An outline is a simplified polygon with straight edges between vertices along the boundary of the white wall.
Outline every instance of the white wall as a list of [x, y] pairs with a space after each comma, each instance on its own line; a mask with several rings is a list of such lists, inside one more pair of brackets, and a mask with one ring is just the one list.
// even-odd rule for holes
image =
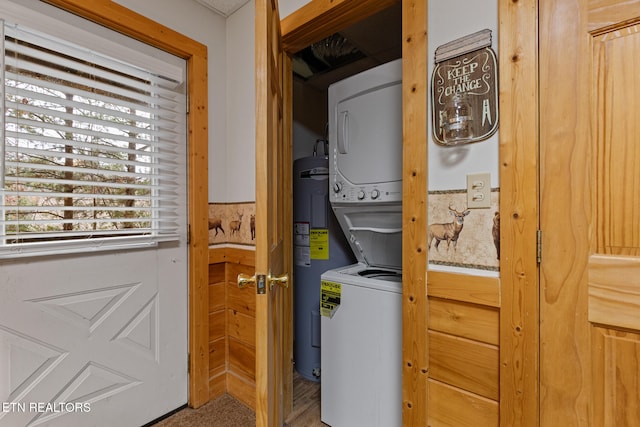
[[303, 6], [310, 2], [309, 0], [279, 0], [279, 11], [281, 19], [283, 19], [289, 15]]
[[[466, 188], [466, 175], [472, 173], [491, 172], [491, 187], [499, 187], [499, 179], [498, 133], [484, 141], [456, 147], [445, 147], [435, 144], [431, 135], [431, 111], [429, 107], [428, 121], [429, 125], [429, 165], [429, 190], [443, 190], [462, 189]], [[431, 76], [435, 65], [434, 58], [436, 47], [466, 35], [485, 29], [492, 30], [493, 48], [497, 54], [498, 26], [497, 0], [479, 0], [475, 1], [461, 0], [429, 0], [428, 23], [428, 39], [429, 87], [431, 91]]]
[[226, 201], [227, 191], [227, 108], [226, 23], [225, 18], [194, 1], [158, 0], [114, 0], [118, 3], [163, 25], [183, 34], [207, 46], [208, 50], [209, 139], [209, 201]]
[[255, 200], [255, 128], [254, 1], [250, 1], [226, 19], [195, 1], [175, 0], [115, 0], [120, 4], [206, 45], [208, 49], [209, 119], [209, 202], [242, 202]]
[[[255, 15], [255, 2], [251, 0], [227, 19], [227, 54], [226, 58], [227, 76], [227, 148], [226, 159], [227, 165], [225, 202], [236, 202], [255, 201], [255, 55], [254, 51], [255, 41], [254, 21]], [[210, 173], [210, 180], [218, 177]]]

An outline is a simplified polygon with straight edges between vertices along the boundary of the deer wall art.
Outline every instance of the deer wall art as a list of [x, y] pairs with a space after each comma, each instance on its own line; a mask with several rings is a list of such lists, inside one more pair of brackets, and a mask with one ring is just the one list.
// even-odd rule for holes
[[449, 250], [450, 245], [453, 241], [454, 252], [457, 247], [457, 243], [461, 231], [462, 231], [464, 223], [464, 219], [470, 212], [470, 210], [466, 209], [462, 211], [457, 211], [449, 204], [449, 212], [454, 218], [452, 222], [448, 223], [438, 223], [430, 224], [428, 230], [428, 247], [430, 251], [434, 238], [435, 240], [434, 248], [438, 251], [439, 245], [441, 241], [447, 241], [447, 250]]

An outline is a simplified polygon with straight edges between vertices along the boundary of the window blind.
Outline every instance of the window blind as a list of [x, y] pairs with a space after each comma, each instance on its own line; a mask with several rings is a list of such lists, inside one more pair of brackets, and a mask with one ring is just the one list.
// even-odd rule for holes
[[0, 174], [2, 178], [0, 234], [0, 258], [145, 246], [179, 239], [180, 215], [184, 215], [184, 195], [186, 188], [186, 97], [183, 82], [160, 74], [89, 49], [26, 27], [4, 23], [2, 66], [3, 142]]

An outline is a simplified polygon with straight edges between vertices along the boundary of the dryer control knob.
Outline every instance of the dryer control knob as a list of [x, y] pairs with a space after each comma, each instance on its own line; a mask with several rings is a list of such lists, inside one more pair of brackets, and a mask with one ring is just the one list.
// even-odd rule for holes
[[333, 189], [334, 193], [338, 193], [342, 190], [343, 186], [341, 182], [336, 182], [333, 187]]
[[375, 189], [371, 191], [371, 197], [374, 201], [375, 200], [380, 196], [380, 194], [379, 190]]
[[366, 195], [364, 191], [362, 190], [361, 189], [358, 193], [358, 200], [362, 200], [364, 199]]

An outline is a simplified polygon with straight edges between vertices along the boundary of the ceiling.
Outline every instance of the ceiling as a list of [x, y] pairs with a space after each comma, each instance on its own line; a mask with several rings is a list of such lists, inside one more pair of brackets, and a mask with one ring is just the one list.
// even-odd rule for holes
[[[297, 53], [293, 59], [295, 76], [317, 89], [324, 90], [331, 84], [344, 78], [365, 70], [401, 57], [402, 47], [401, 2], [397, 2], [392, 6], [341, 31]], [[301, 62], [307, 63], [307, 68]]]
[[197, 2], [219, 14], [227, 18], [250, 0], [194, 0]]
[[[401, 2], [399, 1], [392, 6], [353, 25], [295, 54], [293, 60], [294, 75], [298, 79], [318, 90], [324, 90], [333, 83], [354, 74], [401, 57], [402, 42], [401, 35]], [[224, 17], [228, 17], [250, 0], [195, 0]]]

